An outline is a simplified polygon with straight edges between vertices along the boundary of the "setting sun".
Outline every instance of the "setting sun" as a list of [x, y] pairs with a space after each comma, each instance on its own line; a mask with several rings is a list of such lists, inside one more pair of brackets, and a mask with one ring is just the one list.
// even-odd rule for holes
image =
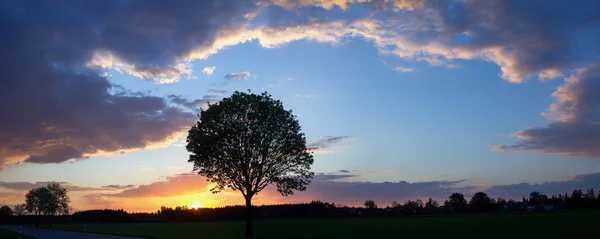
[[190, 204], [189, 207], [189, 208], [196, 209], [202, 208], [204, 207], [203, 204], [202, 204], [198, 202], [194, 202]]

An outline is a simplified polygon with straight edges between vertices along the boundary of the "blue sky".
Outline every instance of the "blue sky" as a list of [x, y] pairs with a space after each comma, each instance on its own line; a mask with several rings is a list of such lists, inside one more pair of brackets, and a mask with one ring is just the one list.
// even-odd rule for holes
[[[193, 102], [208, 97], [215, 102], [237, 90], [267, 91], [296, 113], [309, 142], [341, 136], [315, 155], [314, 172], [340, 176], [332, 182], [453, 182], [456, 190], [468, 192], [473, 185], [479, 190], [525, 182], [533, 188], [544, 182], [568, 182], [598, 173], [600, 168], [596, 122], [600, 101], [593, 97], [597, 92], [597, 22], [576, 16], [590, 14], [599, 6], [593, 1], [577, 1], [565, 8], [560, 1], [532, 1], [526, 4], [511, 1], [479, 3], [444, 2], [445, 8], [428, 1], [386, 1], [378, 8], [374, 1], [360, 4], [347, 1], [298, 1], [285, 1], [262, 1], [221, 6], [196, 20], [187, 19], [189, 11], [175, 7], [164, 9], [147, 4], [147, 11], [180, 17], [173, 23], [156, 16], [163, 23], [153, 24], [152, 15], [139, 23], [127, 18], [118, 18], [116, 9], [98, 10], [96, 17], [70, 16], [68, 11], [95, 12], [91, 6], [59, 5], [57, 13], [49, 14], [41, 7], [9, 1], [6, 5], [23, 10], [6, 17], [5, 31], [21, 28], [26, 39], [44, 35], [48, 25], [34, 21], [52, 19], [60, 27], [49, 31], [63, 38], [49, 38], [25, 41], [30, 44], [40, 41], [52, 64], [51, 78], [12, 70], [1, 82], [4, 89], [31, 90], [31, 85], [13, 85], [20, 80], [53, 82], [62, 70], [73, 74], [72, 78], [56, 80], [61, 101], [52, 101], [33, 92], [27, 99], [17, 98], [15, 102], [53, 102], [61, 107], [73, 107], [55, 116], [40, 111], [39, 122], [28, 120], [15, 126], [0, 143], [3, 157], [0, 161], [0, 204], [19, 201], [22, 188], [9, 187], [13, 181], [30, 183], [58, 181], [71, 186], [85, 186], [90, 188], [74, 201], [81, 208], [94, 207], [88, 195], [102, 196], [103, 207], [124, 207], [143, 211], [147, 208], [115, 203], [114, 196], [96, 193], [104, 185], [131, 185], [127, 191], [163, 183], [191, 172], [183, 142], [184, 130], [193, 124], [194, 108], [184, 108], [169, 100], [172, 94]], [[131, 115], [109, 114], [78, 106], [96, 101], [93, 87], [74, 84], [88, 69], [90, 82], [107, 82], [121, 86], [110, 90], [109, 101], [121, 110], [119, 91], [129, 91], [135, 101], [126, 106], [143, 113], [149, 107], [167, 121], [156, 121], [157, 128], [128, 130], [105, 122], [110, 119], [137, 122]], [[19, 59], [2, 67], [17, 69], [29, 50], [12, 38], [1, 43]], [[175, 198], [186, 194], [148, 197], [148, 208], [163, 203], [188, 203]], [[7, 116], [5, 127], [30, 115], [8, 106], [1, 108]], [[76, 130], [97, 114], [109, 117], [85, 132]], [[404, 200], [408, 197], [431, 196], [441, 198], [435, 193], [423, 194], [407, 192], [385, 200]], [[17, 130], [41, 126], [53, 128], [23, 137]], [[289, 201], [326, 197], [316, 189]], [[71, 30], [81, 27], [95, 30], [86, 43], [87, 32], [72, 34]], [[137, 14], [134, 3], [124, 3], [124, 10]], [[38, 12], [41, 19], [27, 20], [22, 17]], [[206, 9], [203, 3], [190, 3], [190, 8]], [[575, 185], [600, 186], [599, 180]], [[503, 19], [503, 11], [513, 12], [513, 18]], [[169, 107], [178, 107], [175, 115], [168, 115]], [[215, 67], [211, 75], [203, 72], [205, 67]], [[545, 11], [554, 12], [550, 20], [545, 20]], [[110, 26], [115, 18], [124, 26]], [[216, 198], [215, 206], [229, 201]], [[222, 95], [211, 95], [211, 89], [221, 91]], [[421, 15], [429, 10], [433, 17]], [[204, 21], [217, 25], [208, 28]], [[226, 75], [241, 74], [237, 79]], [[70, 49], [84, 49], [85, 54]], [[37, 27], [23, 30], [28, 25]]]

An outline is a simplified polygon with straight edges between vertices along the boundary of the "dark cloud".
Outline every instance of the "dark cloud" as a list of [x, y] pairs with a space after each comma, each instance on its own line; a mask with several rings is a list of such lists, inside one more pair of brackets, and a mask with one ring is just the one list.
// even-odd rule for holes
[[70, 191], [79, 191], [100, 190], [104, 190], [101, 188], [90, 187], [77, 185], [67, 182], [37, 182], [33, 183], [27, 182], [8, 182], [0, 181], [0, 187], [13, 190], [22, 191], [26, 191], [30, 190], [34, 188], [44, 187], [52, 183], [58, 183], [62, 186]]
[[246, 12], [255, 8], [255, 4], [244, 1], [188, 1], [177, 4], [165, 4], [161, 1], [111, 1], [49, 2], [7, 1], [0, 2], [0, 31], [4, 33], [0, 41], [0, 49], [3, 53], [0, 59], [0, 133], [0, 164], [23, 161], [34, 163], [58, 163], [71, 159], [144, 148], [150, 145], [159, 144], [179, 133], [184, 132], [195, 119], [194, 113], [170, 106], [165, 99], [145, 94], [120, 94], [113, 92], [120, 89], [109, 82], [100, 68], [112, 67], [142, 78], [172, 79], [188, 74], [185, 62], [201, 56], [203, 49], [212, 47], [218, 31], [234, 26]]
[[547, 153], [582, 156], [596, 158], [600, 158], [600, 106], [600, 64], [593, 64], [581, 69], [575, 74], [565, 80], [565, 84], [557, 89], [552, 95], [557, 99], [557, 103], [551, 105], [548, 112], [544, 114], [552, 119], [557, 120], [552, 122], [545, 127], [539, 127], [527, 129], [512, 134], [519, 139], [517, 143], [505, 145], [499, 145], [495, 147], [496, 150], [505, 151], [530, 151], [540, 153]]
[[520, 199], [523, 197], [528, 197], [532, 191], [538, 191], [547, 195], [554, 195], [568, 193], [570, 194], [573, 190], [580, 189], [584, 190], [592, 188], [600, 189], [600, 173], [578, 175], [568, 180], [547, 182], [539, 184], [522, 183], [509, 185], [501, 185], [493, 186], [485, 190], [490, 196], [516, 199]]
[[[358, 175], [336, 174], [317, 174], [305, 192], [297, 192], [293, 196], [286, 198], [281, 198], [282, 201], [303, 201], [318, 200], [353, 205], [361, 205], [366, 200], [373, 200], [383, 205], [391, 204], [392, 201], [402, 201], [431, 198], [439, 200], [443, 200], [454, 192], [463, 192], [468, 194], [473, 191], [474, 187], [464, 186], [459, 185], [465, 182], [464, 180], [450, 181], [408, 182], [404, 181], [392, 182], [368, 182], [354, 181]], [[266, 194], [270, 197], [277, 198], [277, 192], [269, 188], [262, 194]]]
[[227, 93], [227, 90], [209, 89], [208, 94], [204, 95], [201, 99], [190, 100], [178, 95], [169, 95], [168, 97], [173, 104], [179, 105], [183, 107], [191, 110], [194, 112], [199, 112], [200, 108], [204, 107], [209, 103], [215, 103], [219, 101], [223, 98], [223, 94]]
[[320, 150], [328, 148], [335, 144], [339, 143], [350, 138], [349, 136], [324, 136], [315, 141], [311, 142], [308, 143], [307, 148], [310, 150]]
[[[600, 40], [597, 34], [589, 34], [600, 29], [599, 15], [600, 3], [594, 0], [563, 1], [557, 0], [535, 0], [529, 1], [507, 0], [473, 1], [426, 1], [425, 9], [414, 11], [417, 18], [430, 20], [420, 22], [412, 37], [426, 44], [440, 40], [452, 51], [442, 54], [451, 58], [472, 58], [480, 55], [500, 65], [503, 79], [518, 82], [532, 75], [538, 75], [542, 78], [552, 78], [560, 75], [562, 71], [598, 58], [600, 45], [591, 43]], [[434, 10], [435, 14], [424, 14], [429, 10]]]
[[351, 171], [347, 170], [339, 170], [340, 173], [348, 173]]
[[108, 185], [102, 186], [102, 188], [119, 189], [126, 189], [131, 188], [136, 186], [129, 184], [131, 185]]

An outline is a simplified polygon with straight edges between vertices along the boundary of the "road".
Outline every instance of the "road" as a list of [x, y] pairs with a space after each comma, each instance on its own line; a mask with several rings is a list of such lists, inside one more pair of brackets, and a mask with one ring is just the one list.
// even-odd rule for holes
[[[28, 236], [34, 237], [40, 239], [141, 239], [139, 238], [130, 237], [107, 235], [99, 234], [83, 233], [64, 231], [47, 229], [43, 229], [30, 227], [22, 227], [22, 233]], [[19, 232], [18, 226], [14, 226], [0, 225], [0, 228], [9, 230]]]

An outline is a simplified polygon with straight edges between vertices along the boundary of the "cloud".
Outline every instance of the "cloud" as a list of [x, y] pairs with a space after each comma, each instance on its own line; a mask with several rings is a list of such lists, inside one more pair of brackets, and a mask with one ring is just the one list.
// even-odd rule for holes
[[203, 68], [202, 72], [209, 76], [213, 74], [216, 68], [216, 66], [211, 66]]
[[216, 34], [228, 26], [214, 27], [213, 22], [236, 23], [240, 14], [255, 8], [255, 5], [236, 1], [214, 3], [214, 1], [190, 1], [184, 4], [163, 5], [161, 1], [129, 1], [116, 4], [100, 1], [85, 1], [80, 4], [48, 3], [33, 4], [29, 2], [8, 0], [1, 3], [0, 12], [3, 32], [12, 32], [0, 40], [0, 48], [3, 53], [0, 59], [0, 87], [9, 90], [0, 94], [0, 111], [3, 116], [3, 122], [0, 126], [0, 165], [24, 161], [35, 163], [55, 163], [98, 155], [115, 153], [163, 145], [185, 132], [197, 117], [191, 112], [170, 106], [164, 98], [143, 94], [124, 94], [107, 79], [106, 69], [123, 71], [143, 79], [154, 79], [161, 83], [172, 82], [185, 75], [190, 75], [188, 55], [192, 50], [204, 45], [212, 45], [216, 38]]
[[[281, 196], [272, 185], [255, 196], [253, 204], [299, 203], [317, 200], [359, 206], [366, 200], [373, 200], [382, 206], [389, 205], [393, 201], [403, 201], [420, 199], [424, 200], [430, 197], [437, 200], [442, 201], [455, 192], [463, 193], [468, 197], [477, 191], [483, 190], [492, 197], [500, 197], [510, 199], [518, 199], [528, 196], [530, 192], [536, 190], [548, 195], [569, 192], [577, 189], [600, 188], [600, 173], [577, 175], [561, 181], [552, 181], [539, 184], [522, 183], [509, 185], [497, 185], [483, 188], [470, 181], [464, 180], [437, 180], [422, 182], [408, 182], [404, 181], [386, 182], [374, 182], [358, 181], [359, 174], [354, 171], [342, 170], [338, 173], [317, 173], [305, 192], [298, 192], [288, 197]], [[74, 205], [78, 209], [109, 208], [123, 208], [129, 211], [153, 211], [162, 205], [171, 206], [198, 201], [216, 206], [243, 204], [243, 196], [238, 192], [227, 190], [218, 194], [213, 194], [209, 191], [213, 186], [205, 178], [194, 173], [182, 173], [170, 176], [158, 181], [139, 186], [127, 185], [107, 185], [99, 188], [83, 186], [64, 182], [60, 183], [71, 191], [70, 195]], [[7, 198], [7, 203], [16, 203], [22, 201], [23, 194], [29, 189], [46, 185], [50, 182], [29, 183], [25, 182], [0, 182], [0, 191], [0, 197]]]
[[250, 72], [246, 71], [244, 72], [237, 72], [226, 74], [224, 77], [228, 82], [234, 80], [240, 81], [245, 80], [250, 78], [251, 76]]
[[0, 181], [0, 187], [12, 190], [21, 191], [28, 191], [34, 188], [44, 187], [52, 183], [57, 183], [70, 191], [80, 191], [99, 190], [103, 190], [103, 188], [90, 187], [78, 185], [67, 182], [37, 182], [33, 183], [27, 182], [8, 182]]
[[339, 174], [317, 174], [305, 192], [298, 192], [291, 196], [286, 198], [280, 197], [275, 190], [265, 189], [270, 191], [262, 192], [264, 198], [270, 198], [281, 203], [288, 202], [304, 202], [314, 200], [318, 200], [357, 206], [362, 204], [366, 200], [373, 200], [383, 205], [391, 204], [392, 201], [403, 201], [419, 199], [425, 199], [431, 197], [438, 200], [442, 200], [446, 198], [454, 192], [471, 192], [474, 188], [466, 186], [459, 186], [465, 180], [451, 181], [409, 182], [404, 181], [392, 182], [373, 182], [347, 181], [353, 179], [359, 175]]
[[181, 106], [194, 112], [198, 112], [202, 107], [206, 108], [209, 103], [214, 103], [219, 101], [224, 97], [222, 96], [228, 92], [227, 90], [209, 89], [206, 95], [199, 99], [190, 100], [185, 98], [181, 96], [172, 94], [167, 96], [170, 99], [171, 103]]
[[120, 189], [126, 189], [131, 188], [136, 186], [129, 184], [131, 185], [108, 185], [102, 186], [103, 188]]
[[[529, 1], [525, 3], [518, 1], [365, 1], [367, 5], [377, 8], [381, 10], [369, 17], [357, 18], [346, 20], [296, 22], [283, 27], [261, 29], [261, 35], [256, 37], [263, 46], [277, 45], [286, 42], [304, 39], [320, 42], [340, 42], [346, 37], [355, 37], [370, 41], [384, 54], [393, 54], [405, 59], [429, 61], [431, 65], [444, 65], [454, 67], [453, 60], [463, 60], [478, 59], [492, 62], [500, 66], [501, 77], [511, 82], [519, 83], [534, 75], [544, 79], [560, 76], [563, 71], [579, 64], [598, 59], [598, 44], [592, 44], [598, 40], [597, 34], [592, 34], [598, 25], [597, 14], [599, 6], [592, 1], [580, 1], [567, 4], [561, 1]], [[305, 6], [320, 6], [328, 9], [332, 6], [339, 6], [344, 9], [353, 6], [355, 1], [303, 1], [290, 4], [283, 0], [279, 4], [290, 9]], [[378, 3], [409, 2], [417, 3], [419, 7], [407, 7], [402, 13], [396, 13], [388, 7], [378, 7]], [[273, 38], [269, 35], [277, 35], [282, 37]], [[510, 18], [504, 16], [508, 13], [512, 14]], [[552, 14], [552, 18], [547, 18], [548, 14]]]
[[307, 145], [308, 150], [309, 150], [314, 153], [328, 153], [332, 151], [328, 150], [334, 145], [351, 138], [348, 136], [324, 136], [315, 141], [309, 142]]
[[493, 148], [499, 151], [529, 151], [537, 153], [543, 153], [582, 156], [593, 158], [600, 158], [600, 149], [599, 145], [600, 139], [600, 64], [596, 63], [580, 69], [576, 73], [565, 79], [564, 85], [558, 88], [552, 95], [556, 98], [557, 102], [549, 106], [549, 111], [542, 114], [552, 120], [546, 127], [537, 127], [527, 129], [511, 134], [518, 139], [516, 143], [498, 145]]
[[411, 73], [417, 71], [413, 68], [401, 67], [396, 67], [394, 70], [398, 72], [405, 73]]
[[355, 4], [360, 3], [371, 3], [380, 8], [385, 8], [393, 10], [412, 10], [424, 7], [424, 0], [356, 0], [270, 0], [272, 4], [278, 5], [290, 9], [295, 9], [303, 7], [314, 6], [320, 7], [329, 10], [333, 9], [334, 7], [338, 7], [342, 9], [346, 9]]
[[204, 178], [194, 173], [181, 173], [183, 174], [178, 174], [168, 177], [164, 181], [154, 182], [146, 185], [142, 185], [136, 188], [128, 189], [116, 194], [104, 194], [103, 196], [122, 198], [156, 197], [169, 197], [204, 192], [208, 190], [207, 188], [210, 183]]
[[[273, 186], [268, 187], [256, 196], [253, 202], [259, 204], [305, 202], [316, 200], [354, 205], [361, 205], [366, 199], [372, 199], [384, 203], [390, 203], [395, 200], [402, 201], [410, 199], [425, 198], [431, 197], [440, 199], [445, 198], [453, 192], [471, 190], [471, 187], [457, 186], [464, 180], [454, 181], [438, 181], [410, 183], [405, 181], [393, 182], [372, 182], [342, 181], [355, 179], [357, 175], [348, 174], [316, 174], [307, 190], [303, 192], [297, 192], [293, 195], [288, 197], [282, 197]], [[242, 203], [243, 199], [239, 192], [229, 191], [218, 194], [209, 193], [211, 187], [209, 182], [203, 177], [193, 173], [184, 173], [169, 177], [165, 180], [152, 183], [123, 191], [119, 193], [105, 194], [95, 194], [94, 197], [104, 200], [134, 198], [142, 202], [145, 198], [156, 198], [183, 197], [187, 195], [203, 195], [203, 200], [214, 198], [234, 204]]]
[[513, 199], [520, 199], [523, 197], [528, 197], [532, 191], [538, 191], [547, 195], [555, 195], [574, 192], [573, 190], [581, 189], [584, 190], [591, 188], [600, 188], [600, 173], [593, 173], [591, 174], [577, 175], [567, 180], [546, 182], [538, 184], [521, 183], [508, 185], [499, 185], [490, 187], [484, 190], [487, 193], [492, 196], [496, 196]]
[[[185, 132], [197, 117], [182, 105], [203, 105], [206, 99], [179, 100], [135, 93], [125, 94], [107, 79], [109, 69], [124, 72], [140, 78], [165, 83], [172, 83], [192, 75], [191, 62], [197, 59], [204, 59], [228, 47], [253, 41], [265, 48], [276, 48], [288, 43], [302, 40], [320, 43], [341, 44], [349, 38], [357, 38], [371, 43], [383, 54], [391, 54], [407, 60], [426, 61], [448, 66], [454, 65], [456, 60], [484, 60], [500, 66], [500, 76], [508, 81], [518, 83], [532, 77], [547, 79], [559, 77], [569, 70], [598, 60], [598, 13], [600, 6], [594, 1], [497, 1], [359, 0], [247, 1], [225, 0], [188, 1], [180, 4], [165, 4], [161, 1], [128, 1], [118, 4], [107, 1], [85, 1], [80, 4], [48, 3], [35, 4], [25, 1], [8, 0], [1, 3], [0, 12], [3, 32], [12, 32], [0, 40], [0, 49], [3, 53], [0, 59], [0, 86], [11, 89], [0, 95], [0, 112], [4, 117], [0, 129], [0, 165], [17, 162], [52, 163], [165, 145]], [[596, 156], [597, 152], [564, 142], [552, 150], [547, 145], [556, 141], [548, 139], [529, 141], [525, 138], [562, 134], [572, 137], [571, 133], [581, 130], [588, 135], [575, 138], [582, 144], [594, 142], [595, 122], [578, 115], [578, 121], [571, 120], [520, 133], [523, 141], [528, 143], [496, 147], [502, 150], [522, 149], [543, 152]], [[229, 73], [229, 80], [240, 80], [250, 77], [250, 72]], [[282, 19], [269, 18], [277, 12]], [[325, 9], [316, 15], [314, 7]]]

